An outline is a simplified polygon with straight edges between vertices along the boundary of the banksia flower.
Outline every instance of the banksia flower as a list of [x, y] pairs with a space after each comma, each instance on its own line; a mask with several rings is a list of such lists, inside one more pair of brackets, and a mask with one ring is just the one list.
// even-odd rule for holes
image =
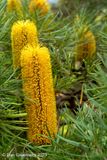
[[96, 50], [96, 41], [94, 36], [92, 32], [90, 31], [86, 31], [85, 33], [84, 31], [80, 38], [79, 44], [77, 44], [76, 49], [76, 62], [82, 62], [84, 58], [85, 59], [89, 60], [94, 57]]
[[30, 0], [29, 7], [29, 11], [32, 13], [34, 13], [36, 9], [39, 9], [40, 10], [42, 15], [46, 14], [50, 9], [50, 5], [47, 0]]
[[20, 67], [20, 54], [23, 47], [28, 43], [32, 45], [37, 45], [38, 43], [37, 33], [37, 29], [35, 25], [32, 21], [27, 20], [25, 21], [19, 21], [13, 24], [11, 35], [12, 45], [13, 61], [13, 65], [15, 70], [18, 67]]
[[80, 67], [81, 63], [84, 59], [90, 60], [94, 57], [96, 50], [96, 42], [94, 34], [90, 31], [87, 25], [87, 22], [85, 20], [86, 17], [82, 16], [83, 17], [79, 17], [77, 14], [74, 20], [74, 32], [76, 33], [75, 36], [77, 43], [75, 49], [75, 67], [78, 69]]
[[24, 14], [22, 12], [22, 7], [21, 0], [7, 0], [7, 11], [11, 12], [9, 11], [15, 11], [20, 15]]
[[25, 94], [25, 101], [26, 109], [28, 117], [28, 139], [32, 142], [34, 142], [38, 144], [46, 144], [51, 143], [51, 141], [46, 137], [50, 135], [52, 139], [53, 138], [57, 132], [57, 126], [56, 107], [55, 98], [53, 86], [52, 74], [50, 61], [50, 57], [48, 49], [44, 47], [38, 48], [40, 47], [36, 48], [30, 46], [26, 46], [22, 51], [21, 56], [21, 70], [23, 82], [23, 90]]

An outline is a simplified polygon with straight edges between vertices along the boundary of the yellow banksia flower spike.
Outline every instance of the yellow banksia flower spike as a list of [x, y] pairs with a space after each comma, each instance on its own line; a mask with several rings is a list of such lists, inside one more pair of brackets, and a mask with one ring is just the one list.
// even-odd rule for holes
[[27, 113], [28, 127], [28, 131], [27, 135], [29, 140], [38, 144], [50, 144], [51, 142], [49, 138], [48, 137], [50, 134], [51, 138], [54, 138], [57, 132], [57, 124], [56, 107], [55, 96], [53, 87], [52, 70], [51, 71], [50, 55], [48, 49], [45, 47], [37, 47], [27, 46], [22, 50], [21, 57], [21, 70], [23, 82], [23, 89], [25, 96], [25, 104]]
[[80, 39], [80, 42], [77, 46], [77, 52], [76, 59], [77, 61], [81, 61], [86, 58], [89, 59], [91, 59], [94, 55], [96, 51], [96, 42], [95, 37], [91, 31], [87, 31], [83, 33]]
[[17, 14], [22, 16], [23, 15], [22, 10], [22, 5], [21, 0], [7, 0], [7, 10], [8, 12], [15, 11], [17, 12]]
[[15, 70], [17, 68], [20, 67], [20, 56], [22, 48], [29, 43], [31, 45], [38, 45], [37, 30], [36, 26], [35, 25], [32, 21], [28, 20], [24, 21], [19, 21], [14, 23], [12, 29], [11, 34], [12, 48], [13, 60], [13, 64]]
[[42, 15], [45, 15], [50, 9], [51, 8], [49, 3], [48, 0], [30, 0], [29, 7], [30, 14], [31, 13], [33, 13], [37, 10], [35, 9], [39, 9]]
[[75, 53], [75, 68], [79, 69], [80, 65], [81, 67], [81, 63], [85, 58], [85, 60], [87, 59], [89, 61], [93, 58], [96, 52], [96, 40], [94, 35], [90, 29], [89, 28], [86, 22], [85, 21], [85, 17], [83, 16], [84, 17], [79, 17], [77, 14], [74, 20], [74, 29], [76, 40], [77, 41], [76, 45], [74, 49]]
[[86, 31], [84, 28], [84, 32], [81, 34], [80, 39], [77, 45], [76, 44], [75, 57], [75, 68], [78, 69], [79, 69], [80, 65], [81, 67], [81, 62], [85, 59], [86, 61], [86, 58], [89, 62], [95, 55], [96, 51], [96, 42], [94, 34], [89, 30], [86, 29]]

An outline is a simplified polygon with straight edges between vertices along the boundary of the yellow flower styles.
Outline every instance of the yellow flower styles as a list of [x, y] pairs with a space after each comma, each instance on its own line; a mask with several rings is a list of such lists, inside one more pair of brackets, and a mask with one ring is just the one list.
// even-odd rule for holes
[[11, 33], [12, 46], [13, 62], [14, 69], [17, 69], [15, 68], [20, 67], [20, 57], [21, 51], [25, 45], [29, 44], [28, 43], [32, 45], [38, 45], [37, 30], [36, 26], [35, 25], [32, 21], [28, 20], [24, 21], [19, 21], [13, 24], [12, 30]]
[[57, 125], [56, 106], [55, 97], [54, 93], [51, 66], [50, 57], [48, 49], [44, 47], [35, 47], [27, 46], [22, 50], [21, 59], [21, 70], [23, 82], [23, 90], [25, 94], [25, 101], [26, 109], [28, 116], [28, 128], [29, 126], [28, 133], [28, 139], [32, 142], [34, 142], [38, 144], [47, 144], [52, 142], [47, 138], [50, 135], [53, 139], [57, 132]]
[[21, 0], [7, 0], [7, 11], [10, 11], [8, 12], [12, 11], [16, 11], [18, 13], [16, 14], [22, 15], [23, 14], [22, 11], [22, 7]]
[[80, 63], [83, 59], [87, 59], [90, 60], [94, 55], [96, 51], [96, 41], [94, 36], [92, 32], [90, 31], [86, 31], [85, 33], [84, 31], [81, 37], [78, 46], [77, 44], [77, 48], [76, 53], [77, 51], [76, 57], [76, 61], [80, 61]]
[[40, 10], [42, 15], [46, 14], [50, 9], [50, 6], [47, 0], [30, 0], [29, 6], [29, 10], [31, 13], [35, 12], [36, 9], [39, 9]]

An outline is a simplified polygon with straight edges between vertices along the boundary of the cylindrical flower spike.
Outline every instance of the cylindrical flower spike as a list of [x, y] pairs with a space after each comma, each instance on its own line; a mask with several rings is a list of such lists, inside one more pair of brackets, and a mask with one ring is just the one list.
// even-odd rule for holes
[[16, 14], [22, 15], [23, 14], [22, 11], [22, 7], [21, 0], [7, 0], [7, 11], [11, 12], [12, 11], [16, 11], [18, 13]]
[[25, 101], [26, 109], [28, 117], [28, 128], [29, 126], [28, 133], [28, 139], [32, 142], [34, 142], [38, 144], [46, 144], [51, 143], [50, 139], [48, 139], [49, 134], [53, 139], [57, 132], [57, 125], [56, 106], [54, 91], [53, 86], [52, 72], [51, 68], [50, 57], [48, 49], [44, 47], [39, 47], [35, 48], [30, 46], [26, 46], [22, 51], [21, 56], [21, 70], [23, 82], [23, 90], [25, 94]]
[[78, 66], [83, 60], [84, 59], [90, 60], [94, 57], [96, 50], [96, 42], [94, 34], [90, 31], [85, 31], [87, 32], [83, 32], [83, 34], [82, 34], [79, 42], [76, 47], [76, 62]]
[[13, 62], [14, 69], [18, 68], [19, 66], [20, 68], [20, 56], [22, 48], [29, 43], [31, 45], [37, 45], [38, 43], [37, 33], [37, 29], [35, 25], [32, 21], [28, 20], [24, 21], [19, 21], [13, 24], [11, 35], [12, 45]]
[[42, 15], [46, 14], [50, 9], [50, 5], [47, 0], [30, 0], [29, 6], [29, 10], [32, 14], [33, 13], [37, 10], [35, 9], [39, 9], [40, 10]]

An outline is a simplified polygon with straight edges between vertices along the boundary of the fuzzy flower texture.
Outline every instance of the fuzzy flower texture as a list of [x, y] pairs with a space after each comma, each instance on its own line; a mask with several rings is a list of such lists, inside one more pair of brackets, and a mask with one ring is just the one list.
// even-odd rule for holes
[[45, 47], [32, 47], [28, 45], [22, 51], [21, 58], [21, 62], [23, 85], [23, 90], [25, 94], [26, 100], [25, 98], [26, 109], [28, 116], [28, 124], [29, 128], [28, 133], [28, 139], [32, 142], [34, 142], [38, 144], [47, 144], [51, 143], [50, 139], [48, 139], [48, 136], [51, 136], [53, 139], [57, 132], [57, 124], [56, 109], [56, 105], [54, 91], [53, 86], [52, 73], [51, 68], [50, 57], [48, 49]]
[[15, 11], [16, 11], [17, 14], [22, 15], [23, 14], [22, 11], [22, 7], [21, 0], [7, 0], [7, 10], [8, 12]]
[[77, 59], [76, 60], [81, 62], [83, 59], [88, 58], [86, 59], [91, 59], [94, 55], [96, 51], [96, 42], [94, 34], [90, 31], [85, 31], [87, 32], [84, 32], [80, 39], [80, 41], [78, 45], [77, 46], [77, 58], [76, 56]]
[[37, 45], [38, 43], [37, 33], [37, 29], [35, 25], [32, 21], [28, 20], [24, 21], [19, 21], [13, 24], [11, 35], [12, 45], [13, 60], [13, 64], [14, 68], [15, 69], [19, 67], [20, 67], [20, 57], [21, 51], [25, 45], [26, 46], [29, 42], [30, 45]]
[[27, 114], [28, 126], [28, 130], [27, 134], [30, 141], [30, 142], [34, 142], [38, 144], [47, 144], [51, 143], [51, 141], [48, 137], [54, 138], [57, 132], [57, 126], [56, 105], [54, 92], [52, 74], [51, 64], [50, 59], [50, 55], [48, 49], [45, 47], [40, 47], [37, 36], [37, 29], [34, 23], [28, 20], [24, 21], [19, 21], [15, 23], [14, 24], [12, 28], [11, 39], [12, 39], [12, 43], [13, 63], [14, 69], [21, 67], [21, 72], [23, 83], [23, 91], [25, 95], [25, 106]]
[[95, 55], [96, 51], [96, 41], [95, 37], [93, 33], [90, 29], [88, 25], [87, 26], [85, 21], [84, 23], [84, 19], [83, 19], [77, 15], [76, 16], [74, 20], [74, 30], [76, 34], [76, 39], [75, 39], [77, 42], [74, 49], [75, 53], [75, 68], [78, 69], [79, 69], [83, 61], [83, 60], [87, 60], [89, 61], [94, 58], [96, 54]]
[[49, 0], [30, 0], [29, 6], [29, 10], [32, 14], [33, 13], [37, 10], [35, 9], [39, 9], [41, 14], [44, 15], [50, 10], [50, 5], [48, 1]]

